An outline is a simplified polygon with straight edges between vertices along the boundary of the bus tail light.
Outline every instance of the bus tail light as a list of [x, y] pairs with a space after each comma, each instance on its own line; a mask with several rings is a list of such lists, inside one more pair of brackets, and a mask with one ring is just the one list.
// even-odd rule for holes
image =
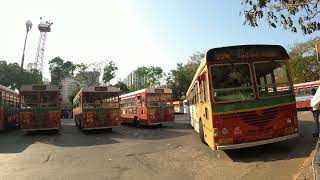
[[218, 137], [219, 136], [219, 132], [218, 128], [213, 128], [213, 137]]

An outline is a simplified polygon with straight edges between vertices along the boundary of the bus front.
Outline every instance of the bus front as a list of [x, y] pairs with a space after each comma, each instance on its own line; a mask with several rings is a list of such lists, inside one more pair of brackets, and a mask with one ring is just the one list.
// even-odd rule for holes
[[213, 105], [213, 136], [215, 149], [234, 149], [271, 143], [290, 139], [298, 136], [298, 122], [292, 83], [289, 73], [287, 59], [282, 60], [269, 58], [264, 60], [260, 58], [259, 60], [253, 59], [243, 60], [239, 62], [235, 60], [227, 62], [210, 65]]
[[111, 128], [115, 126], [119, 126], [121, 122], [121, 118], [120, 116], [121, 112], [119, 106], [119, 92], [82, 92], [83, 103], [82, 118], [81, 126], [83, 130], [96, 129], [104, 129]]

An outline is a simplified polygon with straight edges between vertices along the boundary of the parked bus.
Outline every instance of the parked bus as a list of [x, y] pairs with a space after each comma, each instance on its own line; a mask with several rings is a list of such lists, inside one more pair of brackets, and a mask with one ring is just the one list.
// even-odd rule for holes
[[76, 124], [79, 128], [83, 130], [100, 129], [112, 129], [112, 127], [119, 126], [121, 122], [119, 103], [119, 96], [121, 92], [119, 88], [110, 86], [88, 86], [81, 89], [75, 97], [73, 101], [73, 117]]
[[240, 46], [235, 46], [210, 49], [198, 68], [186, 95], [190, 105], [191, 124], [199, 134], [202, 142], [208, 144], [213, 150], [220, 149], [234, 149], [260, 145], [290, 139], [298, 136], [298, 125], [296, 105], [291, 78], [288, 67], [288, 55], [286, 51], [283, 47], [275, 45], [244, 45]]
[[313, 97], [311, 93], [311, 89], [313, 88], [317, 90], [320, 84], [320, 81], [311, 81], [313, 82], [308, 82], [304, 83], [294, 84], [294, 88], [296, 97], [296, 107], [299, 109], [306, 108], [310, 108], [310, 102], [312, 98]]
[[25, 131], [46, 130], [58, 130], [61, 128], [60, 111], [60, 91], [57, 86], [49, 85], [22, 85], [20, 92], [21, 107], [20, 118], [20, 125], [21, 129]]
[[175, 113], [178, 114], [183, 114], [184, 112], [184, 110], [183, 101], [174, 101], [173, 104]]
[[122, 111], [121, 116], [124, 122], [131, 123], [135, 125], [160, 125], [165, 123], [169, 123], [174, 121], [174, 116], [173, 99], [172, 90], [167, 88], [148, 88], [133, 92], [120, 96], [121, 100], [120, 102], [121, 110]]
[[8, 128], [14, 127], [18, 127], [19, 125], [19, 114], [20, 104], [19, 97], [19, 93], [15, 92], [15, 91], [8, 88], [4, 86], [0, 85], [0, 111], [0, 131], [4, 130]]

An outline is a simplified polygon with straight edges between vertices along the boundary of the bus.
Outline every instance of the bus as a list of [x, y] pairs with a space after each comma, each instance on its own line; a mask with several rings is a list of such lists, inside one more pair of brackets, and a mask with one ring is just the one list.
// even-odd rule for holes
[[119, 104], [119, 96], [121, 92], [119, 88], [110, 86], [86, 86], [81, 89], [78, 93], [73, 100], [73, 117], [76, 124], [79, 128], [83, 130], [102, 129], [107, 129], [112, 130], [112, 127], [118, 126], [121, 124], [121, 120]]
[[183, 101], [174, 101], [173, 104], [175, 113], [178, 114], [183, 114], [184, 112], [184, 110]]
[[173, 99], [172, 90], [168, 88], [147, 88], [133, 92], [120, 96], [121, 99], [120, 103], [121, 111], [121, 116], [124, 122], [133, 124], [137, 126], [142, 125], [161, 125], [165, 123], [170, 123], [174, 121], [174, 116]]
[[277, 142], [294, 138], [298, 136], [298, 125], [296, 105], [292, 82], [288, 67], [288, 61], [289, 57], [286, 51], [282, 46], [274, 45], [240, 45], [210, 49], [206, 54], [198, 68], [186, 94], [190, 107], [191, 124], [195, 131], [199, 133], [200, 139], [203, 143], [207, 144], [214, 150], [234, 149], [248, 147]]
[[58, 87], [53, 85], [34, 84], [32, 85], [22, 85], [20, 92], [21, 109], [20, 114], [20, 126], [23, 131], [50, 130], [54, 130], [58, 131], [61, 127], [60, 110], [60, 91]]
[[311, 81], [313, 82], [308, 82], [304, 83], [294, 84], [294, 89], [296, 97], [296, 106], [298, 109], [309, 108], [310, 108], [310, 102], [312, 98], [313, 97], [311, 93], [311, 89], [313, 88], [317, 90], [320, 84], [320, 81]]
[[18, 93], [11, 89], [4, 86], [0, 85], [0, 99], [1, 97], [0, 106], [0, 131], [5, 130], [9, 128], [18, 127], [19, 125], [19, 112], [20, 106], [19, 93]]

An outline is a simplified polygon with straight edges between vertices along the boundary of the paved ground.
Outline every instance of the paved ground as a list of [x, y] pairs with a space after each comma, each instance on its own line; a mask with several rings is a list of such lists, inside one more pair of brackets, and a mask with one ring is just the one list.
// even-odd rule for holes
[[138, 128], [127, 126], [123, 126], [113, 129], [113, 132], [103, 131], [96, 131], [89, 133], [84, 133], [77, 129], [71, 120], [63, 120], [63, 126], [60, 135], [39, 133], [24, 136], [21, 131], [16, 130], [0, 134], [0, 179], [21, 180], [56, 179], [75, 179], [79, 180], [102, 179], [143, 179], [147, 180], [160, 179], [219, 179], [235, 179], [277, 179], [310, 178], [305, 171], [310, 165], [309, 157], [317, 140], [311, 136], [312, 124], [310, 111], [299, 112], [300, 132], [301, 136], [293, 140], [246, 149], [227, 151], [214, 151], [201, 143], [197, 134], [193, 132], [188, 120], [183, 115], [177, 115], [175, 124], [157, 128]]

